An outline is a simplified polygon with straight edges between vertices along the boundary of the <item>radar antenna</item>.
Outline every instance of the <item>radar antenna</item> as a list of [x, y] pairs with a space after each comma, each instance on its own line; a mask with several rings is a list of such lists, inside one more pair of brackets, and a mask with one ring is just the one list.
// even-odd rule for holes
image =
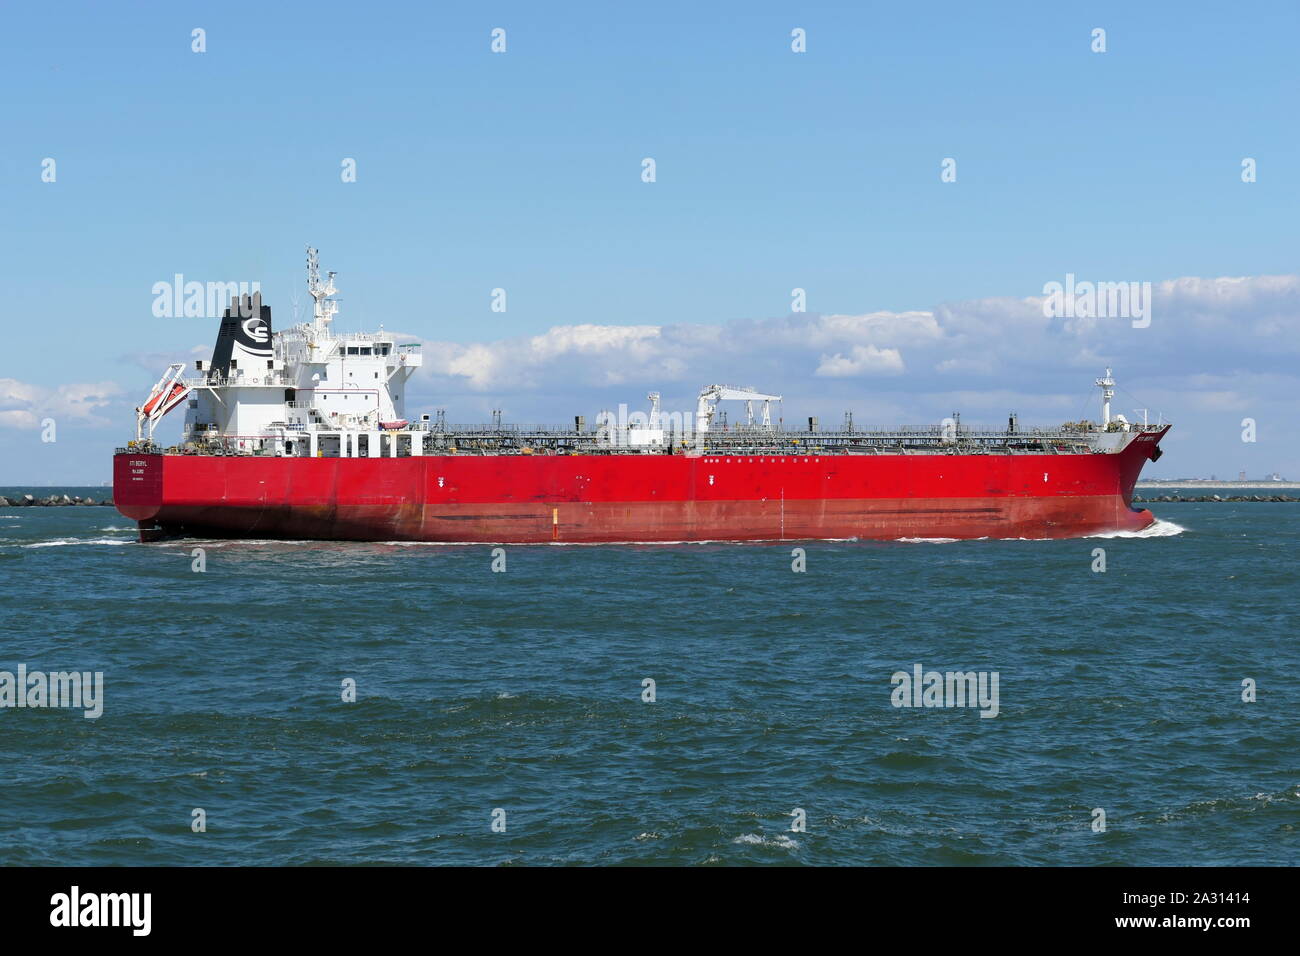
[[326, 332], [338, 308], [338, 302], [329, 298], [337, 292], [334, 283], [334, 278], [337, 273], [332, 271], [327, 273], [326, 281], [323, 285], [320, 280], [318, 250], [308, 246], [307, 251], [308, 281], [308, 290], [315, 301], [313, 325], [318, 332]]
[[1111, 368], [1107, 366], [1105, 377], [1095, 380], [1095, 386], [1102, 388], [1102, 409], [1103, 427], [1108, 426], [1111, 421], [1110, 403], [1115, 394], [1114, 389], [1116, 382], [1112, 377]]

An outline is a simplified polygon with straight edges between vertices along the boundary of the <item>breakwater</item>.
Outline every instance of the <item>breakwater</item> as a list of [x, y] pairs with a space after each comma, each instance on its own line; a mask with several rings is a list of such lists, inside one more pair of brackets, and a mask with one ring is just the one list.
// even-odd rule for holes
[[97, 506], [112, 506], [111, 496], [100, 499], [78, 496], [70, 496], [66, 494], [39, 496], [28, 493], [19, 495], [0, 496], [0, 508], [7, 507]]
[[1195, 495], [1179, 494], [1152, 496], [1144, 496], [1135, 494], [1131, 500], [1135, 503], [1185, 502], [1221, 502], [1225, 503], [1254, 502], [1295, 502], [1300, 501], [1300, 497], [1282, 494], [1264, 495], [1231, 495], [1227, 496], [1213, 495]]

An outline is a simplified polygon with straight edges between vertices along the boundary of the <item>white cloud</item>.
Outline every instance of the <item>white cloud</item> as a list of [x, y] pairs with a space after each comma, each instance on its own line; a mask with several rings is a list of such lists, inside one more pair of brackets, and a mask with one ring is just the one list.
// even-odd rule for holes
[[0, 379], [0, 427], [17, 428], [37, 428], [45, 418], [54, 419], [56, 423], [69, 422], [108, 424], [107, 420], [95, 414], [97, 410], [109, 405], [122, 393], [122, 388], [114, 383], [74, 384], [52, 388], [25, 383], [12, 379]]
[[1110, 364], [1127, 380], [1215, 371], [1276, 371], [1295, 376], [1293, 355], [1300, 350], [1300, 275], [1213, 279], [1183, 278], [1154, 283], [1149, 328], [1133, 328], [1130, 318], [1047, 318], [1042, 297], [997, 297], [942, 304], [932, 310], [828, 315], [800, 314], [720, 325], [558, 325], [539, 335], [466, 344], [426, 342], [426, 363], [438, 392], [520, 394], [531, 391], [629, 386], [697, 388], [708, 382], [743, 381], [788, 394], [804, 391], [811, 378], [848, 379], [894, 376], [896, 387], [910, 391], [989, 390], [1009, 378], [1029, 393], [1044, 391], [1050, 381], [1091, 384], [1089, 376]]
[[845, 377], [875, 374], [901, 374], [904, 368], [899, 349], [881, 349], [873, 345], [859, 346], [853, 347], [848, 357], [838, 352], [831, 356], [823, 355], [814, 375], [825, 377]]
[[622, 326], [585, 324], [553, 327], [545, 333], [528, 337], [469, 344], [425, 342], [425, 367], [435, 375], [459, 380], [474, 391], [536, 387], [550, 381], [571, 381], [577, 384], [611, 385], [642, 378], [678, 378], [685, 370], [681, 352], [693, 352], [702, 345], [689, 343], [690, 335], [674, 344], [659, 326]]

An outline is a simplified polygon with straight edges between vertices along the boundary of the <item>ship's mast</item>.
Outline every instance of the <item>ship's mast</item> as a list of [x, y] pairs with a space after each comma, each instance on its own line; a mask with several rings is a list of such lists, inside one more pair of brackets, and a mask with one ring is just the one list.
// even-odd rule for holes
[[1111, 374], [1111, 368], [1107, 366], [1105, 377], [1095, 380], [1095, 385], [1102, 389], [1102, 409], [1103, 427], [1109, 425], [1111, 421], [1110, 403], [1114, 395], [1114, 387], [1116, 383]]
[[309, 246], [307, 250], [308, 282], [308, 290], [315, 300], [313, 324], [314, 329], [320, 332], [326, 332], [338, 308], [337, 302], [328, 298], [336, 293], [334, 278], [337, 273], [332, 271], [327, 273], [326, 282], [322, 285], [319, 274], [318, 250]]

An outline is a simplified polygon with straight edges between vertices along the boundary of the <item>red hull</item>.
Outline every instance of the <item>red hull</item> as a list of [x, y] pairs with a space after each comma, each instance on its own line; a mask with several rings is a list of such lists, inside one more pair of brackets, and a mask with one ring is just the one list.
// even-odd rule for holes
[[1028, 538], [1069, 537], [1114, 530], [1139, 530], [1154, 521], [1151, 511], [1131, 509], [1132, 491], [1141, 469], [1157, 447], [1164, 431], [1140, 437], [1118, 454], [705, 456], [657, 455], [557, 456], [447, 456], [388, 458], [289, 458], [119, 454], [115, 460], [114, 501], [123, 515], [168, 534], [304, 539], [449, 541], [496, 543], [743, 540], [852, 538]]

